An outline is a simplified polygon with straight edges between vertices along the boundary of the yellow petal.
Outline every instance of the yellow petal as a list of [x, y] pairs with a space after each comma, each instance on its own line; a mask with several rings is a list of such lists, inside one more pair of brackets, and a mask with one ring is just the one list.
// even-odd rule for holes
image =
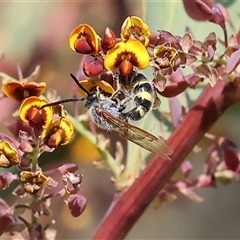
[[121, 37], [122, 41], [125, 41], [129, 40], [131, 34], [131, 30], [130, 32], [132, 26], [131, 19], [130, 17], [127, 17], [123, 23], [121, 29]]
[[8, 139], [4, 137], [0, 137], [0, 165], [1, 167], [5, 167], [7, 168], [12, 166], [13, 165], [17, 165], [20, 161], [19, 155], [17, 150], [16, 146], [13, 145]]
[[70, 33], [69, 42], [70, 47], [73, 51], [77, 51], [75, 49], [75, 45], [77, 41], [80, 37], [86, 37], [89, 44], [91, 44], [94, 49], [94, 52], [98, 52], [99, 48], [99, 38], [96, 32], [90, 25], [86, 24], [80, 24]]
[[52, 121], [52, 123], [44, 130], [42, 134], [42, 138], [46, 145], [50, 146], [48, 147], [53, 147], [55, 148], [59, 146], [60, 145], [64, 145], [68, 144], [71, 140], [73, 136], [74, 132], [74, 128], [70, 120], [64, 117], [60, 117]]
[[108, 51], [105, 57], [104, 61], [104, 65], [107, 70], [112, 70], [112, 71], [117, 69], [121, 63], [122, 61], [121, 55], [126, 54], [125, 49], [126, 49], [126, 45], [125, 42], [119, 42], [112, 48]]
[[132, 16], [127, 18], [125, 18], [127, 19], [123, 22], [121, 30], [121, 37], [122, 41], [126, 41], [135, 38], [140, 41], [145, 45], [143, 46], [148, 46], [150, 33], [150, 30], [147, 24], [140, 18], [136, 16]]
[[[81, 86], [89, 92], [95, 91], [98, 86], [103, 92], [110, 93], [110, 94], [114, 93], [115, 90], [113, 88], [110, 84], [103, 80], [81, 80], [80, 82]], [[87, 96], [87, 93], [85, 92], [80, 88], [78, 88], [79, 93], [84, 96]]]
[[139, 41], [134, 39], [132, 39], [126, 42], [126, 51], [129, 53], [133, 53], [136, 58], [136, 62], [134, 62], [130, 60], [134, 66], [140, 69], [144, 69], [149, 66], [149, 61], [150, 61], [148, 52], [144, 45]]
[[142, 33], [146, 36], [149, 37], [151, 33], [150, 32], [149, 26], [139, 17], [135, 16], [131, 16], [130, 18], [131, 20], [132, 26], [135, 26], [141, 29]]
[[74, 132], [74, 128], [70, 120], [66, 118], [61, 118], [61, 119], [60, 123], [59, 128], [63, 130], [65, 132], [62, 135], [62, 140], [61, 145], [65, 145], [69, 143], [71, 140], [73, 136]]
[[20, 180], [23, 182], [27, 182], [31, 184], [35, 184], [39, 185], [43, 184], [45, 185], [49, 183], [50, 182], [49, 178], [42, 173], [43, 172], [38, 171], [36, 172], [22, 171], [20, 174]]
[[42, 108], [41, 107], [49, 103], [47, 100], [41, 99], [37, 97], [33, 96], [34, 97], [30, 97], [24, 100], [20, 107], [19, 112], [19, 116], [22, 121], [31, 123], [32, 121], [35, 123], [35, 120], [39, 122], [35, 124], [39, 124], [43, 127], [46, 127], [51, 123], [53, 115], [53, 112], [52, 107], [48, 107]]
[[133, 66], [134, 66], [140, 69], [145, 69], [149, 64], [149, 57], [148, 52], [144, 45], [139, 41], [135, 39], [131, 39], [126, 42], [120, 42], [115, 45], [115, 47], [109, 50], [106, 55], [104, 61], [105, 68], [108, 70], [116, 70], [124, 60], [127, 60], [131, 62]]

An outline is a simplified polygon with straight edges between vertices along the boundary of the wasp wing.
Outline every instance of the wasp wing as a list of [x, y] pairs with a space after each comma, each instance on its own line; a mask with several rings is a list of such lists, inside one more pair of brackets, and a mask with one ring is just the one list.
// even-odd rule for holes
[[101, 113], [104, 118], [110, 122], [116, 127], [115, 131], [119, 133], [120, 136], [126, 139], [131, 141], [136, 144], [151, 152], [152, 152], [161, 157], [165, 159], [170, 159], [169, 154], [170, 156], [173, 152], [171, 148], [169, 148], [162, 138], [158, 138], [155, 136], [146, 131], [128, 123], [121, 120], [115, 117], [109, 113], [105, 111], [101, 110]]

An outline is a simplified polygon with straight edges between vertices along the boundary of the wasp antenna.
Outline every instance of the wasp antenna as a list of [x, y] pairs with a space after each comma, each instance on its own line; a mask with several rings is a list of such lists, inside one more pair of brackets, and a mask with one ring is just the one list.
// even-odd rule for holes
[[80, 83], [74, 74], [71, 73], [70, 75], [73, 79], [75, 83], [76, 83], [78, 87], [82, 89], [87, 95], [90, 95], [89, 91], [84, 88]]
[[65, 103], [72, 102], [82, 101], [86, 99], [84, 98], [80, 99], [74, 98], [70, 99], [65, 99], [58, 101], [46, 104], [42, 106], [41, 105], [41, 109], [45, 108], [46, 107], [54, 106]]

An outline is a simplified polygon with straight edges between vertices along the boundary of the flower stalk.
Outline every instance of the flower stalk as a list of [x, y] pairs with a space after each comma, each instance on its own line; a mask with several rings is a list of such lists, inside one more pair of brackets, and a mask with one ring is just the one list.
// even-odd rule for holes
[[98, 145], [97, 141], [98, 143], [96, 136], [93, 134], [86, 128], [84, 126], [81, 122], [79, 122], [73, 117], [69, 115], [68, 116], [69, 120], [71, 121], [76, 131], [83, 136], [95, 146], [103, 159], [105, 160], [108, 166], [111, 170], [115, 177], [118, 176], [119, 176], [121, 170], [112, 156], [105, 148], [104, 150]]

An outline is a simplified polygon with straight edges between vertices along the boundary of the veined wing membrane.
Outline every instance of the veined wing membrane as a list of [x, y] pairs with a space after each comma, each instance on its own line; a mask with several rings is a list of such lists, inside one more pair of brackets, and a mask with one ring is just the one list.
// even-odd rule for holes
[[173, 152], [172, 149], [168, 147], [168, 146], [164, 141], [164, 140], [153, 135], [146, 131], [128, 123], [121, 120], [115, 117], [106, 111], [100, 110], [101, 113], [103, 117], [113, 124], [114, 124], [116, 128], [115, 131], [119, 133], [119, 135], [126, 139], [131, 141], [149, 151], [154, 153], [162, 158], [170, 160], [169, 154], [170, 156]]

